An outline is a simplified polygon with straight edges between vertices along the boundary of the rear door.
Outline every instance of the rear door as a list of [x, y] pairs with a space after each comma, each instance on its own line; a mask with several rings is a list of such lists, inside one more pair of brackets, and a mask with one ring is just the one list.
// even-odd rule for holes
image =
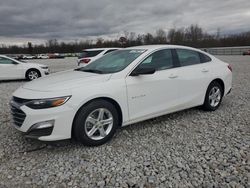
[[183, 109], [186, 108], [195, 106], [203, 104], [206, 91], [209, 84], [211, 80], [211, 63], [208, 63], [212, 60], [209, 57], [197, 51], [186, 49], [176, 49], [175, 53], [178, 60], [180, 66], [177, 70], [178, 78], [178, 84], [180, 92], [180, 97], [179, 99]]
[[23, 79], [24, 77], [24, 70], [23, 65], [16, 62], [8, 58], [4, 57], [0, 57], [0, 80], [17, 79]]

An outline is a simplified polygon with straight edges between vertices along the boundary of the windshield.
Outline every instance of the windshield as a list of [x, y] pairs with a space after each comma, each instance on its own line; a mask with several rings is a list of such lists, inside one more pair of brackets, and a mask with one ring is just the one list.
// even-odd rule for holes
[[76, 69], [76, 70], [80, 71], [97, 73], [102, 74], [113, 73], [118, 72], [124, 69], [137, 58], [146, 51], [142, 49], [131, 49], [129, 50], [119, 50], [109, 53], [106, 55], [94, 61], [88, 65], [82, 68]]

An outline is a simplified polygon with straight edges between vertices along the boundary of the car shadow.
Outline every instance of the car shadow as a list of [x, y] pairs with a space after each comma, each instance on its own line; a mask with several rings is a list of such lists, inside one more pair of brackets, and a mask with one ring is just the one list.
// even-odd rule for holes
[[0, 80], [0, 83], [8, 83], [21, 82], [30, 82], [24, 79], [18, 79], [16, 80]]
[[[196, 114], [196, 115], [205, 113], [209, 113], [211, 112], [204, 111], [199, 107], [195, 107], [181, 111], [168, 114], [153, 118], [147, 120], [121, 127], [117, 130], [117, 134], [115, 134], [114, 138], [105, 144], [101, 146], [96, 146], [99, 147], [106, 147], [111, 145], [116, 144], [114, 140], [119, 139], [119, 135], [122, 134], [127, 131], [140, 131], [142, 129], [148, 128], [152, 126], [152, 124], [161, 124], [161, 122], [164, 122], [170, 120], [174, 120], [180, 118], [185, 118], [185, 116], [189, 116], [191, 114]], [[28, 153], [43, 150], [48, 152], [49, 151], [63, 152], [66, 147], [68, 151], [81, 147], [86, 149], [89, 148], [95, 148], [97, 147], [93, 147], [85, 146], [74, 139], [75, 138], [57, 141], [48, 141], [50, 142], [35, 140], [36, 139], [27, 138], [23, 137], [26, 143], [29, 143], [29, 147], [27, 147], [22, 151], [18, 151], [21, 153]], [[222, 108], [226, 104], [222, 104]]]
[[[66, 148], [70, 150], [73, 149], [80, 147], [87, 148], [96, 148], [94, 147], [84, 146], [84, 145], [76, 141], [74, 138], [70, 139], [63, 140], [57, 141], [48, 141], [50, 142], [44, 141], [40, 141], [35, 139], [27, 138], [23, 137], [24, 141], [29, 143], [29, 147], [25, 148], [23, 151], [19, 151], [20, 153], [25, 152], [27, 153], [34, 152], [42, 150], [49, 151], [54, 151], [59, 152]], [[122, 132], [126, 130], [130, 130], [132, 129], [135, 131], [139, 131], [140, 129], [144, 129], [150, 126], [152, 126], [152, 123], [156, 123], [163, 122], [170, 119], [174, 119], [179, 117], [186, 113], [188, 111], [201, 111], [196, 107], [194, 108], [189, 109], [182, 111], [173, 113], [153, 118], [140, 122], [121, 127], [117, 130], [117, 134], [107, 143], [103, 145], [104, 147], [108, 145], [112, 145], [113, 144], [112, 140], [117, 139]]]

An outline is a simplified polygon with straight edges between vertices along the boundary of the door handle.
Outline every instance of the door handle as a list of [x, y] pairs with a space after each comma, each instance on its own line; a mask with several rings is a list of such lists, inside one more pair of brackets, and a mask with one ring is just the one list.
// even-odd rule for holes
[[169, 78], [173, 79], [179, 77], [176, 75], [171, 74], [169, 77]]
[[201, 72], [205, 73], [210, 71], [207, 69], [203, 69], [202, 68]]

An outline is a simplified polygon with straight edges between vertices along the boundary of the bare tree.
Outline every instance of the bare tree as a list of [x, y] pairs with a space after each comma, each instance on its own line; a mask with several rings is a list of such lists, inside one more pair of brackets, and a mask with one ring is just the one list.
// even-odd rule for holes
[[157, 43], [162, 44], [167, 43], [167, 41], [166, 32], [162, 29], [158, 29], [156, 32], [156, 34], [155, 39]]
[[33, 53], [33, 46], [31, 42], [28, 42], [28, 53], [31, 54]]
[[36, 53], [34, 54], [43, 53], [51, 53], [55, 52], [62, 53], [69, 53], [80, 52], [84, 49], [96, 47], [116, 47], [121, 46], [123, 47], [140, 45], [145, 44], [165, 44], [169, 42], [172, 44], [177, 44], [191, 46], [201, 48], [215, 47], [228, 46], [245, 46], [249, 45], [250, 37], [250, 32], [239, 33], [231, 35], [222, 35], [220, 29], [217, 30], [217, 33], [213, 34], [209, 34], [205, 32], [202, 28], [197, 25], [192, 25], [186, 28], [176, 28], [170, 29], [167, 34], [163, 29], [158, 29], [154, 35], [148, 33], [143, 35], [125, 31], [124, 34], [125, 37], [118, 38], [111, 40], [105, 40], [99, 37], [97, 40], [82, 40], [80, 41], [76, 40], [73, 42], [58, 42], [57, 39], [52, 39], [48, 40], [45, 44], [35, 45], [31, 43], [21, 46], [14, 45], [10, 46], [4, 45], [5, 44], [0, 45], [0, 53], [5, 54], [16, 54], [21, 53], [19, 54]]
[[98, 39], [97, 37], [96, 47], [103, 47], [103, 45], [104, 39], [100, 37]]
[[189, 41], [196, 42], [199, 40], [201, 40], [203, 36], [203, 32], [202, 28], [197, 25], [192, 25], [186, 29], [186, 36]]
[[144, 35], [143, 36], [143, 43], [147, 45], [149, 44], [153, 44], [154, 42], [154, 38], [152, 34], [148, 33]]

